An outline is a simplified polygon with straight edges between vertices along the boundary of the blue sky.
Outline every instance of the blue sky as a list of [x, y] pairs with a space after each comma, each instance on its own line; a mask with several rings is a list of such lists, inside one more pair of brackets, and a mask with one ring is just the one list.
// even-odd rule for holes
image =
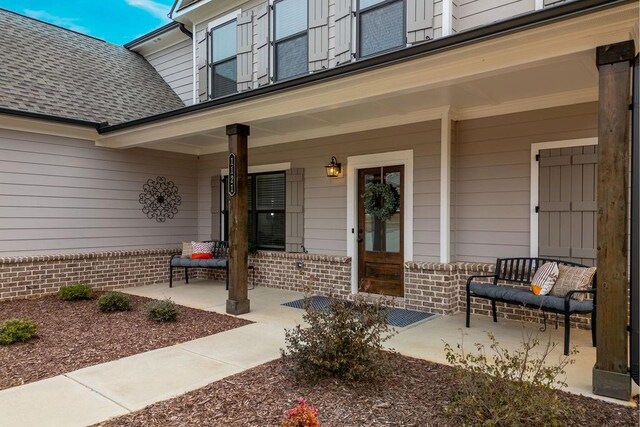
[[63, 27], [67, 28], [117, 44], [123, 44], [135, 38], [169, 22], [167, 15], [174, 0], [19, 0], [0, 0], [0, 8], [6, 9]]

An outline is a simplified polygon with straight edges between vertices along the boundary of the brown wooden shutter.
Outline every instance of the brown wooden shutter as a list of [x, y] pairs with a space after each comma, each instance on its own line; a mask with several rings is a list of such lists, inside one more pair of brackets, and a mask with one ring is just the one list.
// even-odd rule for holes
[[302, 246], [304, 242], [304, 169], [291, 169], [286, 171], [286, 223], [285, 248], [287, 252], [302, 252]]
[[252, 88], [253, 70], [253, 11], [249, 10], [241, 13], [237, 19], [237, 90], [240, 92]]
[[595, 265], [596, 257], [596, 199], [597, 161], [596, 146], [587, 146], [559, 149], [540, 150], [539, 162], [539, 253], [541, 257], [559, 258], [589, 265]]
[[433, 39], [434, 35], [433, 30], [434, 10], [434, 0], [407, 0], [407, 43], [417, 43]]
[[308, 37], [309, 71], [315, 71], [328, 68], [329, 21], [329, 0], [308, 0], [308, 24], [309, 28]]
[[270, 41], [270, 26], [269, 24], [270, 8], [267, 2], [255, 9], [254, 21], [256, 37], [257, 61], [257, 81], [259, 86], [261, 86], [269, 83], [269, 65], [270, 57], [269, 53]]
[[222, 240], [223, 236], [221, 232], [220, 223], [221, 225], [221, 217], [220, 217], [222, 208], [221, 205], [221, 179], [220, 175], [215, 175], [211, 177], [211, 240]]
[[351, 61], [352, 57], [351, 51], [352, 25], [352, 17], [351, 0], [336, 0], [335, 9], [335, 51], [336, 65], [337, 65]]
[[197, 31], [197, 58], [198, 80], [198, 95], [199, 103], [208, 100], [208, 34], [206, 30]]

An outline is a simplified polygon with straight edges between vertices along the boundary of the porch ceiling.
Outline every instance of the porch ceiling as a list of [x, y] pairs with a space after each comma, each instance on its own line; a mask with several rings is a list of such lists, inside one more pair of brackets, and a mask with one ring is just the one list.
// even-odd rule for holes
[[101, 135], [95, 143], [116, 149], [138, 146], [200, 155], [227, 151], [226, 125], [238, 122], [251, 126], [250, 146], [256, 147], [438, 119], [448, 110], [453, 118], [461, 120], [598, 100], [598, 78], [595, 62], [595, 46], [629, 39], [629, 32], [637, 20], [637, 5], [628, 5], [598, 13], [541, 27], [365, 72], [215, 108], [188, 115]]

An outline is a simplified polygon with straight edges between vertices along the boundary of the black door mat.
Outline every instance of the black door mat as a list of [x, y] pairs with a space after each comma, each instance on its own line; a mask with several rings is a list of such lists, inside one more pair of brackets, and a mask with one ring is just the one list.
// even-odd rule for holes
[[[387, 323], [392, 326], [399, 327], [405, 327], [434, 316], [434, 314], [425, 312], [396, 308], [391, 308], [387, 318]], [[311, 307], [317, 310], [324, 310], [330, 305], [330, 298], [323, 296], [312, 296], [310, 299]], [[304, 298], [289, 302], [281, 304], [293, 308], [304, 309]]]

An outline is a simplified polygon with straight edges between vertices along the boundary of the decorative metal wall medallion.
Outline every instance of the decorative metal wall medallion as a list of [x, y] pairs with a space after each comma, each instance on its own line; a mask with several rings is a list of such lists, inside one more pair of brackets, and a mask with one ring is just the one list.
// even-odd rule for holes
[[181, 203], [181, 198], [178, 194], [178, 189], [172, 181], [167, 181], [166, 177], [157, 177], [157, 180], [149, 179], [143, 186], [143, 192], [139, 197], [139, 203], [143, 205], [142, 211], [146, 214], [147, 218], [154, 219], [158, 222], [164, 222], [168, 219], [172, 219], [178, 211], [178, 207]]

